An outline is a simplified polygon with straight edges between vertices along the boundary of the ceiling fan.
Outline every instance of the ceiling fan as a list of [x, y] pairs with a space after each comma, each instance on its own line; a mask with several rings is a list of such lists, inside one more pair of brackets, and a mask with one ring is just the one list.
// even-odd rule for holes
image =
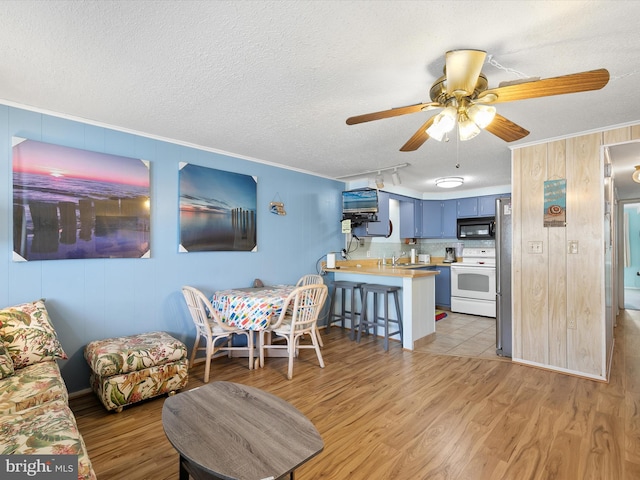
[[346, 120], [346, 124], [351, 125], [433, 109], [443, 109], [440, 113], [429, 118], [407, 142], [401, 147], [399, 151], [415, 151], [430, 137], [440, 141], [457, 125], [460, 140], [469, 140], [485, 129], [505, 141], [510, 142], [521, 139], [528, 135], [529, 131], [498, 114], [492, 104], [601, 89], [608, 83], [609, 73], [605, 68], [545, 79], [528, 79], [512, 82], [503, 82], [496, 88], [488, 89], [487, 77], [481, 72], [486, 56], [485, 51], [469, 49], [447, 51], [445, 58], [444, 74], [431, 86], [430, 95], [432, 102], [423, 103], [350, 117]]

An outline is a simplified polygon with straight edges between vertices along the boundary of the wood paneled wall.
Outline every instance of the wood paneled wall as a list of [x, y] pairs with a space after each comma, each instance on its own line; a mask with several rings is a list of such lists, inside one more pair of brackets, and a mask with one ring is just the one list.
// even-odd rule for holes
[[[609, 219], [605, 220], [605, 203], [604, 170], [601, 152], [603, 146], [640, 138], [640, 125], [595, 133], [514, 149], [512, 156], [513, 260], [512, 268], [513, 314], [513, 361], [605, 380], [613, 339], [613, 320], [606, 319], [605, 284], [605, 242], [608, 238]], [[566, 212], [566, 227], [544, 227], [544, 181], [562, 178], [567, 179]], [[543, 253], [529, 253], [530, 242], [543, 242]], [[578, 241], [578, 253], [569, 253], [569, 241]], [[615, 290], [609, 283], [607, 288]]]

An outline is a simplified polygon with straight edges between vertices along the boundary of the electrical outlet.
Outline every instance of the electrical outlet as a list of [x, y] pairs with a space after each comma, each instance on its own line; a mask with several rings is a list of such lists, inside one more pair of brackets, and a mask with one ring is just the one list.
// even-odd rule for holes
[[370, 258], [371, 257], [371, 253], [370, 250], [367, 250], [366, 254], [367, 258]]
[[542, 254], [543, 252], [543, 242], [541, 241], [529, 241], [528, 244], [528, 253], [533, 254]]
[[570, 329], [577, 329], [577, 327], [575, 317], [569, 317], [567, 321], [567, 328]]
[[342, 249], [341, 252], [341, 257], [344, 259], [348, 258], [347, 257], [347, 253], [346, 249]]

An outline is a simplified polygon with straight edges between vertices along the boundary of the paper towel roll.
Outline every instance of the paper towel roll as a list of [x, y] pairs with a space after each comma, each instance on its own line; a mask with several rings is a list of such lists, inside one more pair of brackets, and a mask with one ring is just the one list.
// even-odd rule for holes
[[417, 249], [413, 248], [411, 250], [411, 263], [414, 264], [416, 263], [416, 250]]
[[335, 268], [336, 264], [336, 257], [335, 253], [329, 253], [327, 254], [326, 267], [329, 268]]

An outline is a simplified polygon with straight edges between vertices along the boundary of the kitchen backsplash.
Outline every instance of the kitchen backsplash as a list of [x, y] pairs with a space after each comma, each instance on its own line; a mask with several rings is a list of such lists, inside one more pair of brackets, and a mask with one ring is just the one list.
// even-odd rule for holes
[[404, 241], [396, 243], [382, 243], [372, 242], [370, 238], [364, 238], [362, 247], [359, 242], [355, 239], [349, 243], [348, 259], [374, 258], [391, 258], [391, 256], [403, 253], [408, 257], [412, 248], [416, 248], [416, 254], [429, 254], [434, 257], [444, 257], [445, 253], [445, 247], [455, 247], [457, 243], [462, 243], [466, 247], [495, 247], [495, 240], [467, 240], [463, 241], [451, 240], [445, 241], [437, 239], [417, 239], [415, 244], [406, 244]]

